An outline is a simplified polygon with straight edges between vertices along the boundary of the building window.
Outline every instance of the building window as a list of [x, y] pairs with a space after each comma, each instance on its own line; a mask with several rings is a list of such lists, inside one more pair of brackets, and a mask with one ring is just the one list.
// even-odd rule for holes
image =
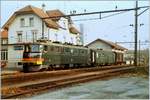
[[19, 45], [15, 46], [14, 45], [14, 50], [23, 50], [23, 46], [17, 46]]
[[8, 39], [1, 39], [1, 43], [4, 44], [8, 44]]
[[36, 42], [37, 40], [37, 31], [32, 31], [32, 38], [33, 42]]
[[23, 27], [25, 26], [25, 20], [26, 19], [22, 18], [20, 20], [20, 26]]
[[22, 33], [19, 33], [17, 34], [18, 42], [22, 42]]
[[34, 25], [34, 18], [32, 17], [30, 18], [29, 19], [29, 23], [30, 27], [33, 27]]
[[1, 60], [8, 60], [8, 54], [7, 50], [2, 50], [1, 53]]

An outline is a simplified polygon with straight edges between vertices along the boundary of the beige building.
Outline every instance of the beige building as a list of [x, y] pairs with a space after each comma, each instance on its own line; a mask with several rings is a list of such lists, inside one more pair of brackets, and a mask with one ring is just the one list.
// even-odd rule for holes
[[121, 63], [124, 59], [124, 54], [127, 50], [127, 49], [119, 45], [117, 45], [117, 44], [110, 41], [108, 41], [101, 39], [96, 39], [96, 40], [86, 45], [88, 48], [95, 49], [107, 50], [115, 52], [116, 56], [116, 62]]
[[96, 40], [86, 45], [88, 47], [93, 49], [97, 49], [110, 50], [115, 51], [115, 50], [119, 52], [125, 52], [127, 49], [119, 45], [117, 45], [117, 44], [107, 40], [100, 39], [96, 39]]

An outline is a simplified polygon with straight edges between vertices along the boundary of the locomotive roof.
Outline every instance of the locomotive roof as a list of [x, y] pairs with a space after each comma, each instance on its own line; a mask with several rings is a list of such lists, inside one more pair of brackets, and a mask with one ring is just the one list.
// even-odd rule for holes
[[88, 48], [80, 45], [76, 45], [66, 44], [60, 43], [46, 42], [36, 42], [34, 43], [21, 43], [7, 44], [4, 45], [32, 45], [37, 44], [41, 45], [39, 44], [44, 45], [50, 45], [57, 46], [68, 47], [79, 48], [86, 49]]

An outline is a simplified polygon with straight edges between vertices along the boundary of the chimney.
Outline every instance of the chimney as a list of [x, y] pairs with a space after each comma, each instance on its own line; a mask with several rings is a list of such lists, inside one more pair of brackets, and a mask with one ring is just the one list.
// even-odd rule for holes
[[42, 6], [42, 10], [45, 12], [46, 12], [45, 7], [46, 6], [43, 2]]

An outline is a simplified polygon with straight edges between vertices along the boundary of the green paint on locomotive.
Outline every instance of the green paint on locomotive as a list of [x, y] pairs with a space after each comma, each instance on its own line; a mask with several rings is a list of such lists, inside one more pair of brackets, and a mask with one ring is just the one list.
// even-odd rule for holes
[[71, 64], [88, 64], [89, 62], [89, 49], [88, 49], [84, 47], [80, 47], [68, 45], [65, 45], [52, 43], [48, 45], [45, 46], [47, 46], [47, 50], [48, 51], [44, 52], [43, 51], [42, 58], [44, 58], [43, 65], [56, 65]]

